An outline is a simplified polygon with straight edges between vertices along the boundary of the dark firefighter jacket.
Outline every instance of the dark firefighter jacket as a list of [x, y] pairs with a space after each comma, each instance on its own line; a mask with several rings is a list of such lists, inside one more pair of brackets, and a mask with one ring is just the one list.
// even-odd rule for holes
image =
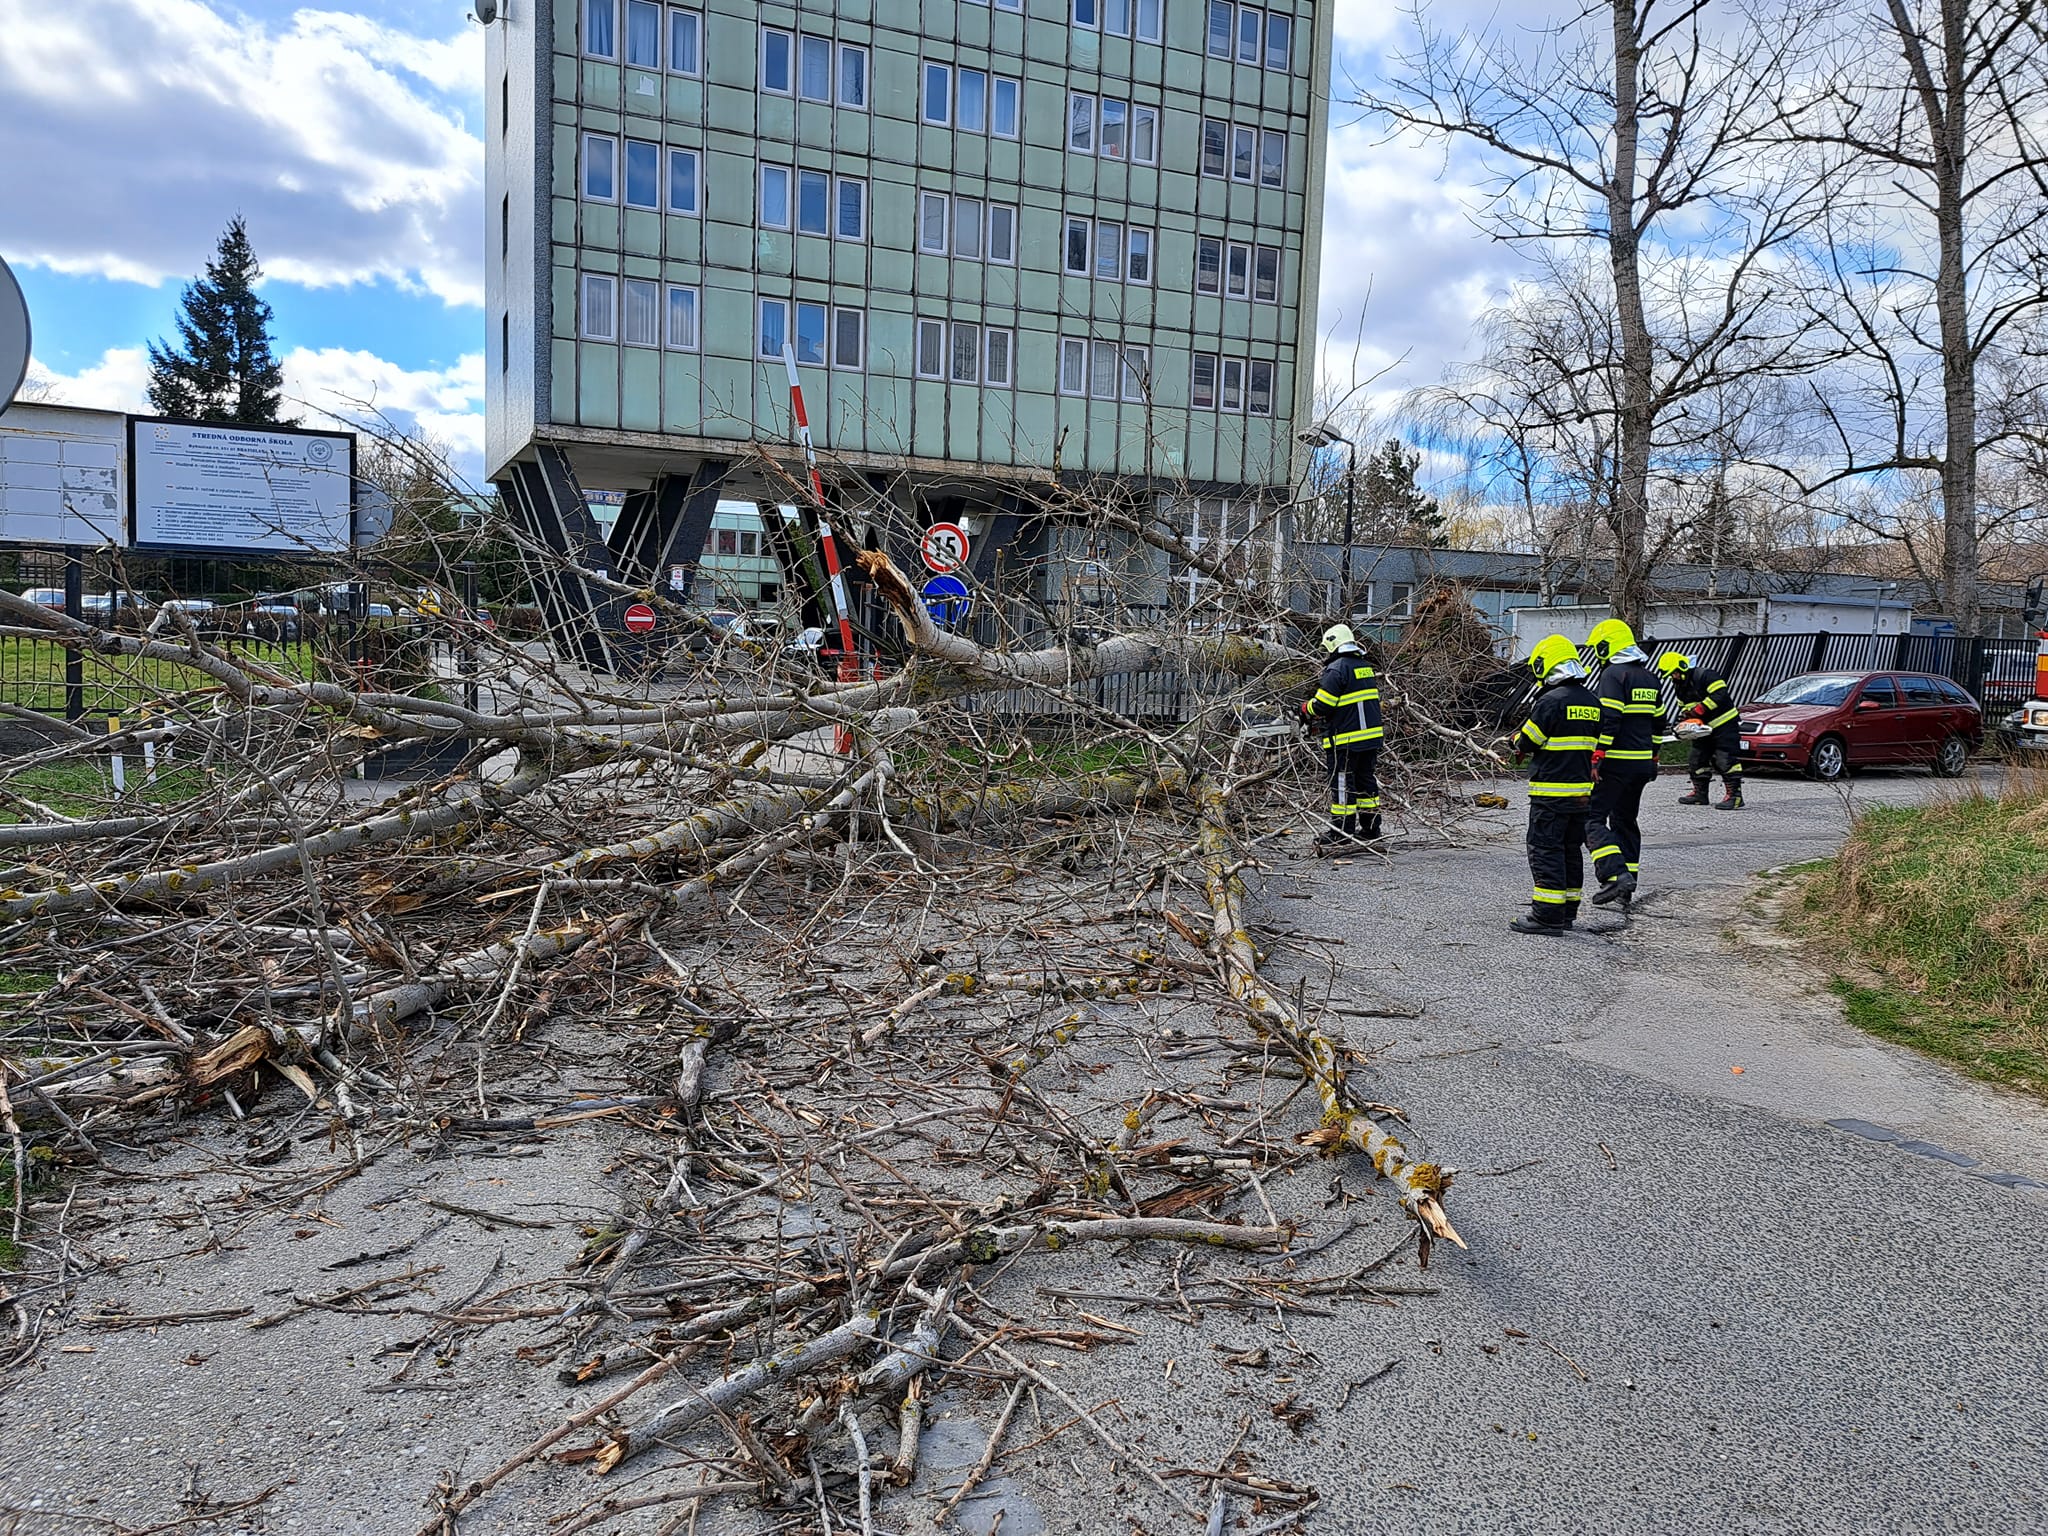
[[1598, 739], [1608, 763], [1653, 765], [1666, 738], [1662, 694], [1657, 675], [1646, 665], [1632, 662], [1610, 663], [1600, 674], [1598, 692], [1604, 716]]
[[1532, 798], [1557, 800], [1591, 795], [1594, 786], [1592, 760], [1602, 730], [1603, 712], [1599, 698], [1579, 680], [1573, 679], [1543, 687], [1520, 733], [1520, 746], [1533, 754], [1529, 791]]
[[1736, 722], [1740, 716], [1724, 675], [1710, 669], [1696, 667], [1672, 673], [1673, 692], [1680, 701], [1687, 705], [1703, 704], [1702, 717], [1709, 728], [1717, 731]]
[[1321, 675], [1315, 696], [1301, 706], [1304, 715], [1314, 718], [1322, 747], [1364, 750], [1380, 747], [1383, 737], [1380, 699], [1375, 673], [1361, 652], [1344, 650], [1331, 658]]

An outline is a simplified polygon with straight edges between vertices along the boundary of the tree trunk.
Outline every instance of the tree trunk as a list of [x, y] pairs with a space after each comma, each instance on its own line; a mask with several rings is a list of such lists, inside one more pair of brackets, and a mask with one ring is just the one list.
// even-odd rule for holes
[[1608, 221], [1607, 242], [1622, 344], [1617, 411], [1618, 446], [1610, 521], [1616, 544], [1610, 603], [1616, 615], [1640, 627], [1648, 602], [1649, 574], [1646, 561], [1648, 490], [1654, 410], [1653, 347], [1643, 303], [1636, 201], [1641, 57], [1637, 31], [1637, 0], [1610, 0], [1614, 52], [1615, 148], [1611, 180], [1607, 188]]
[[1966, 75], [1970, 42], [1972, 0], [1942, 0], [1943, 73], [1939, 100], [1928, 102], [1937, 184], [1936, 216], [1939, 247], [1936, 292], [1941, 341], [1945, 426], [1941, 487], [1944, 515], [1941, 598], [1960, 635], [1973, 635], [1978, 628], [1980, 559], [1977, 508], [1977, 428], [1976, 373], [1970, 310], [1964, 216], [1969, 149]]

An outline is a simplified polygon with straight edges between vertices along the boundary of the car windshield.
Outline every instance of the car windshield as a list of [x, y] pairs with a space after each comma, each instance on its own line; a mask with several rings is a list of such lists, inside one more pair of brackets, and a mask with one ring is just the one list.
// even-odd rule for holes
[[1858, 676], [1828, 675], [1808, 675], [1791, 679], [1759, 695], [1754, 702], [1759, 705], [1797, 705], [1832, 707], [1845, 703], [1860, 680]]

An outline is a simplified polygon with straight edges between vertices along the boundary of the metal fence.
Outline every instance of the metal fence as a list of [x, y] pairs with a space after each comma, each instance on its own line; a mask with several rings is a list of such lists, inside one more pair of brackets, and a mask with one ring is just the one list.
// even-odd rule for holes
[[2032, 639], [2004, 640], [1980, 637], [1910, 635], [1848, 635], [1831, 632], [1718, 636], [1663, 642], [1653, 648], [1655, 656], [1679, 650], [1727, 676], [1737, 701], [1745, 704], [1790, 678], [1813, 672], [1898, 671], [1928, 673], [1950, 678], [1971, 693], [1987, 709], [2016, 704], [2033, 695], [2036, 646]]

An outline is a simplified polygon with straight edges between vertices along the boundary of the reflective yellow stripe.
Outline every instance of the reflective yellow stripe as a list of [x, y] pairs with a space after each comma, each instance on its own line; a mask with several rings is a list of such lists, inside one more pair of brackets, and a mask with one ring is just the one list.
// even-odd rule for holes
[[1622, 851], [1618, 844], [1610, 844], [1592, 852], [1590, 856], [1596, 861], [1612, 855], [1617, 855]]
[[1351, 705], [1366, 701], [1378, 701], [1379, 695], [1375, 688], [1341, 695], [1333, 701], [1337, 706]]
[[1526, 722], [1521, 730], [1521, 735], [1540, 746], [1549, 740], [1547, 734], [1533, 719]]
[[1339, 703], [1337, 697], [1326, 690], [1319, 688], [1314, 697], [1314, 702], [1335, 706]]
[[1592, 736], [1580, 737], [1550, 737], [1543, 744], [1549, 750], [1563, 752], [1593, 750], [1598, 743], [1596, 738]]
[[1540, 903], [1563, 905], [1572, 899], [1565, 891], [1546, 888], [1537, 887], [1532, 890], [1532, 901]]
[[1605, 756], [1611, 761], [1646, 761], [1652, 759], [1653, 753], [1647, 750], [1623, 749], [1609, 749]]
[[1532, 797], [1583, 797], [1591, 794], [1593, 783], [1589, 780], [1582, 783], [1530, 782], [1529, 792]]
[[1384, 735], [1384, 727], [1369, 727], [1364, 729], [1341, 733], [1330, 739], [1329, 746], [1346, 746], [1381, 741]]

